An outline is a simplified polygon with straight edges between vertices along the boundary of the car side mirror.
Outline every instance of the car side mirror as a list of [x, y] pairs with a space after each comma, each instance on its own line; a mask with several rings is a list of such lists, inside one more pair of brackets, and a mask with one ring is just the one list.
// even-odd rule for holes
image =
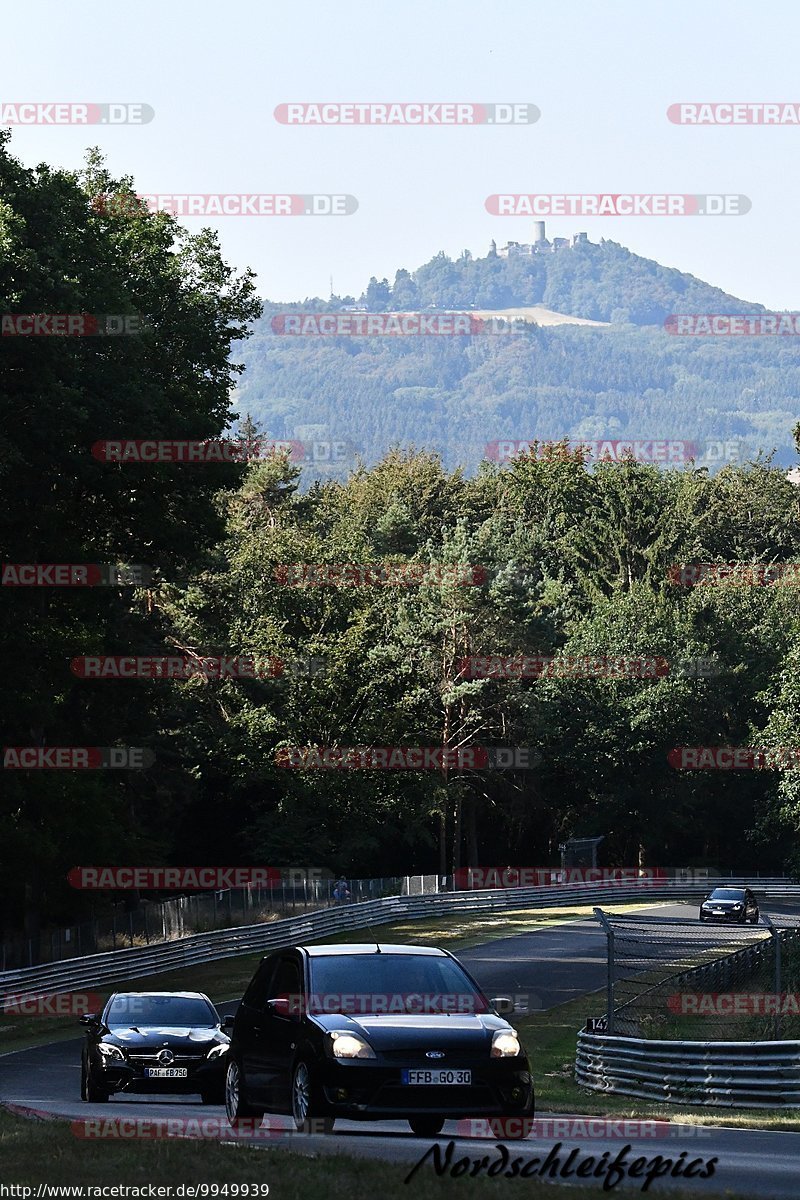
[[79, 1024], [87, 1028], [94, 1028], [98, 1027], [100, 1023], [99, 1014], [85, 1014], [80, 1017]]
[[496, 997], [490, 999], [490, 1004], [497, 1014], [501, 1016], [511, 1016], [515, 1011], [515, 1003], [511, 997], [504, 996]]
[[282, 997], [272, 998], [267, 1001], [267, 1009], [273, 1014], [289, 1020], [298, 1020], [300, 1016], [300, 1006], [297, 1001], [283, 995]]
[[221, 1029], [226, 1032], [230, 1032], [233, 1028], [235, 1018], [233, 1014], [228, 1014], [223, 1016], [220, 1025]]

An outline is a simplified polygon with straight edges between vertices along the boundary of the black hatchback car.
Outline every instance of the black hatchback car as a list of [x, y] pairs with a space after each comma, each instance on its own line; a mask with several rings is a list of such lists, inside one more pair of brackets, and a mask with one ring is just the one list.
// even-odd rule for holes
[[742, 924], [747, 923], [757, 924], [760, 916], [759, 908], [754, 895], [750, 889], [745, 887], [717, 887], [707, 897], [700, 906], [699, 917], [701, 921]]
[[81, 1065], [81, 1095], [86, 1102], [105, 1102], [113, 1092], [185, 1094], [199, 1093], [204, 1104], [223, 1104], [226, 1058], [230, 1040], [222, 1029], [220, 1016], [206, 995], [195, 992], [127, 992], [112, 994], [101, 1014], [90, 1014], [80, 1018], [87, 1031]]
[[478, 985], [450, 953], [434, 948], [403, 945], [354, 944], [293, 947], [265, 957], [246, 991], [235, 1018], [226, 1018], [224, 1028], [233, 1028], [226, 1075], [226, 1111], [232, 1126], [259, 1123], [265, 1112], [291, 1113], [297, 1130], [331, 1130], [336, 1117], [363, 1121], [405, 1119], [418, 1136], [435, 1136], [448, 1118], [487, 1117], [494, 1134], [508, 1138], [528, 1135], [534, 1116], [534, 1090], [528, 1059], [514, 1029], [499, 1013], [514, 1011], [510, 998], [486, 999]]

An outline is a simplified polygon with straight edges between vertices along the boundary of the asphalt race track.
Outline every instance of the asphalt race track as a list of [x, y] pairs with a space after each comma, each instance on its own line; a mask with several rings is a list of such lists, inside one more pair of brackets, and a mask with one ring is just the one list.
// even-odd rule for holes
[[[593, 1128], [593, 1136], [575, 1137], [573, 1130], [544, 1125], [523, 1142], [506, 1142], [510, 1158], [544, 1158], [558, 1140], [564, 1143], [559, 1154], [562, 1163], [574, 1147], [582, 1157], [609, 1152], [610, 1159], [630, 1143], [629, 1161], [639, 1155], [677, 1159], [684, 1150], [689, 1159], [718, 1157], [715, 1176], [711, 1180], [658, 1178], [647, 1191], [650, 1196], [679, 1185], [700, 1195], [730, 1191], [740, 1197], [795, 1198], [800, 1194], [800, 1134], [670, 1125], [645, 1126], [638, 1135], [628, 1137], [618, 1123], [609, 1122], [609, 1128]], [[605, 979], [605, 937], [594, 921], [583, 921], [494, 941], [458, 954], [487, 993], [525, 997], [529, 1010], [548, 1008], [603, 986]], [[79, 1098], [80, 1037], [0, 1056], [0, 1100], [66, 1119], [109, 1118], [161, 1119], [176, 1118], [219, 1121], [223, 1141], [235, 1141], [226, 1131], [223, 1109], [179, 1097], [153, 1102], [142, 1096], [115, 1096], [105, 1105], [84, 1104]], [[404, 1122], [359, 1123], [340, 1121], [332, 1135], [299, 1135], [289, 1130], [288, 1117], [268, 1117], [258, 1143], [270, 1149], [285, 1147], [307, 1153], [345, 1153], [397, 1163], [398, 1183], [429, 1149], [432, 1141], [413, 1137]], [[479, 1129], [466, 1130], [463, 1123], [449, 1122], [437, 1140], [444, 1155], [450, 1137], [456, 1142], [452, 1160], [489, 1158], [489, 1166], [499, 1157], [496, 1142]], [[696, 915], [696, 906], [658, 904], [648, 911], [664, 916]], [[769, 913], [793, 911], [786, 905], [770, 905]], [[236, 1002], [218, 1005], [222, 1012], [235, 1011]], [[625, 1186], [638, 1192], [642, 1181], [632, 1180]], [[430, 1156], [420, 1171], [433, 1172]], [[587, 1002], [587, 1016], [592, 1015], [592, 1004]]]

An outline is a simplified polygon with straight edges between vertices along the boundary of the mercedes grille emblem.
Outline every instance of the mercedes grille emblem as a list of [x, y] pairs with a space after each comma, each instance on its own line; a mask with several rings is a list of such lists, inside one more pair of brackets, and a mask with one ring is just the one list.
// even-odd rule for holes
[[174, 1053], [169, 1049], [163, 1049], [158, 1053], [157, 1058], [162, 1065], [168, 1065], [172, 1063], [174, 1059]]

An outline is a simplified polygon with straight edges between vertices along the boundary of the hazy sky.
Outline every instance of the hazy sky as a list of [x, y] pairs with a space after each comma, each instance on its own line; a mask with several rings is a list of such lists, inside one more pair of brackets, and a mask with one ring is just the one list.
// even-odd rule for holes
[[[735, 0], [659, 5], [638, 0], [431, 0], [276, 3], [253, 0], [139, 0], [128, 4], [34, 2], [2, 7], [0, 101], [123, 101], [149, 103], [157, 115], [147, 125], [17, 128], [11, 148], [28, 166], [41, 161], [78, 167], [88, 144], [103, 147], [113, 174], [133, 174], [139, 191], [168, 193], [269, 192], [354, 194], [360, 207], [352, 217], [262, 217], [186, 218], [189, 228], [218, 227], [228, 261], [256, 270], [261, 294], [281, 301], [328, 294], [331, 274], [337, 293], [360, 292], [372, 274], [392, 278], [398, 266], [413, 269], [437, 252], [484, 254], [490, 240], [530, 240], [530, 219], [489, 216], [483, 201], [495, 192], [648, 192], [745, 194], [753, 201], [750, 214], [736, 217], [565, 217], [548, 220], [548, 236], [586, 230], [593, 241], [605, 237], [771, 308], [800, 308], [800, 248], [796, 236], [800, 126], [685, 127], [669, 123], [665, 109], [675, 101], [800, 101], [797, 55], [800, 12], [793, 0], [774, 0], [762, 8]], [[527, 101], [542, 110], [538, 123], [508, 127], [296, 127], [277, 124], [272, 112], [280, 102], [345, 101]]]

